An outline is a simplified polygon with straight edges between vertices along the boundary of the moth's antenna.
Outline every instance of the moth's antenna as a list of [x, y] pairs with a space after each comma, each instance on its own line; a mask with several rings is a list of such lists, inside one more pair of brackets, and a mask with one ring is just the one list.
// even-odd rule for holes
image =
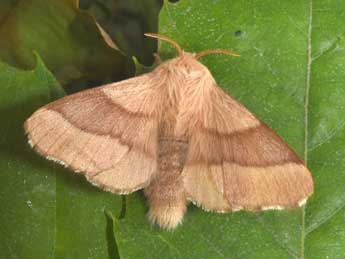
[[178, 43], [169, 38], [163, 35], [154, 33], [146, 33], [143, 35], [153, 38], [155, 38], [168, 42], [174, 46], [177, 50], [180, 56], [181, 54], [182, 56], [183, 52], [182, 48], [177, 44]]
[[198, 59], [203, 56], [210, 54], [224, 54], [234, 56], [240, 56], [240, 54], [233, 52], [229, 50], [219, 49], [208, 49], [210, 50], [205, 50], [200, 52], [195, 55], [195, 58]]

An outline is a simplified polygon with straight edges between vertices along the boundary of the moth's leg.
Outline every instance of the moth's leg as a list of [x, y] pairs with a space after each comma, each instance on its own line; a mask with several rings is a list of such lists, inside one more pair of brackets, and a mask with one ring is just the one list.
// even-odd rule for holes
[[153, 55], [156, 63], [159, 64], [163, 63], [162, 62], [162, 60], [159, 54], [158, 53], [154, 53]]
[[158, 161], [158, 170], [154, 178], [151, 182], [149, 186], [145, 188], [145, 193], [150, 207], [148, 214], [149, 219], [152, 223], [156, 223], [161, 227], [167, 229], [172, 229], [182, 222], [183, 217], [187, 207], [187, 201], [185, 195], [181, 174], [185, 161], [188, 145], [188, 143], [183, 141], [167, 140], [159, 140]]

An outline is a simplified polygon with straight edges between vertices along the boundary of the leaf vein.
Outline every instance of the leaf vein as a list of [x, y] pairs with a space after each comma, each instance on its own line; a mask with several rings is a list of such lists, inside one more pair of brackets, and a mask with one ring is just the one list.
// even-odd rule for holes
[[306, 231], [306, 236], [310, 234], [312, 232], [316, 230], [329, 221], [337, 214], [342, 211], [345, 207], [345, 203], [344, 203], [333, 211], [329, 216], [325, 217], [321, 220], [309, 226]]

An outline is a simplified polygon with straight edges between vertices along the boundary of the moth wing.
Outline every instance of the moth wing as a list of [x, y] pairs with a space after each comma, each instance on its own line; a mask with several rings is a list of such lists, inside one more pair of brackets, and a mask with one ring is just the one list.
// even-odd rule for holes
[[[301, 206], [313, 192], [313, 183], [310, 173], [296, 153], [272, 130], [252, 115], [245, 107], [228, 95], [215, 85], [208, 96], [204, 96], [200, 105], [189, 116], [185, 116], [184, 121], [189, 123], [189, 134], [190, 138], [189, 149], [184, 170], [182, 172], [186, 194], [191, 201], [207, 210], [222, 211], [245, 209], [250, 210], [280, 209]], [[194, 103], [189, 103], [188, 107], [193, 107]]]
[[88, 90], [62, 98], [39, 109], [25, 122], [25, 128], [30, 143], [38, 153], [49, 159], [59, 162], [77, 172], [81, 172], [93, 183], [109, 191], [120, 193], [128, 193], [144, 187], [149, 183], [151, 176], [156, 172], [157, 124], [160, 108], [157, 88], [152, 82], [149, 75], [146, 75]]

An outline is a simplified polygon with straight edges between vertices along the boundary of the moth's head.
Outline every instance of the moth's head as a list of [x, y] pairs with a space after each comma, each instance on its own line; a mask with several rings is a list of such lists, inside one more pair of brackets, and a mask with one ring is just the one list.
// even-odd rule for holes
[[179, 56], [173, 60], [171, 62], [175, 65], [182, 66], [189, 70], [189, 66], [194, 68], [195, 69], [203, 69], [204, 67], [202, 64], [197, 61], [200, 58], [206, 55], [211, 54], [216, 54], [216, 53], [229, 55], [234, 56], [240, 56], [240, 55], [229, 50], [219, 49], [209, 49], [202, 51], [198, 53], [190, 53], [186, 52], [180, 47], [178, 43], [171, 39], [165, 36], [160, 34], [150, 33], [145, 33], [146, 36], [159, 39], [167, 42], [171, 44], [175, 47], [178, 52]]

